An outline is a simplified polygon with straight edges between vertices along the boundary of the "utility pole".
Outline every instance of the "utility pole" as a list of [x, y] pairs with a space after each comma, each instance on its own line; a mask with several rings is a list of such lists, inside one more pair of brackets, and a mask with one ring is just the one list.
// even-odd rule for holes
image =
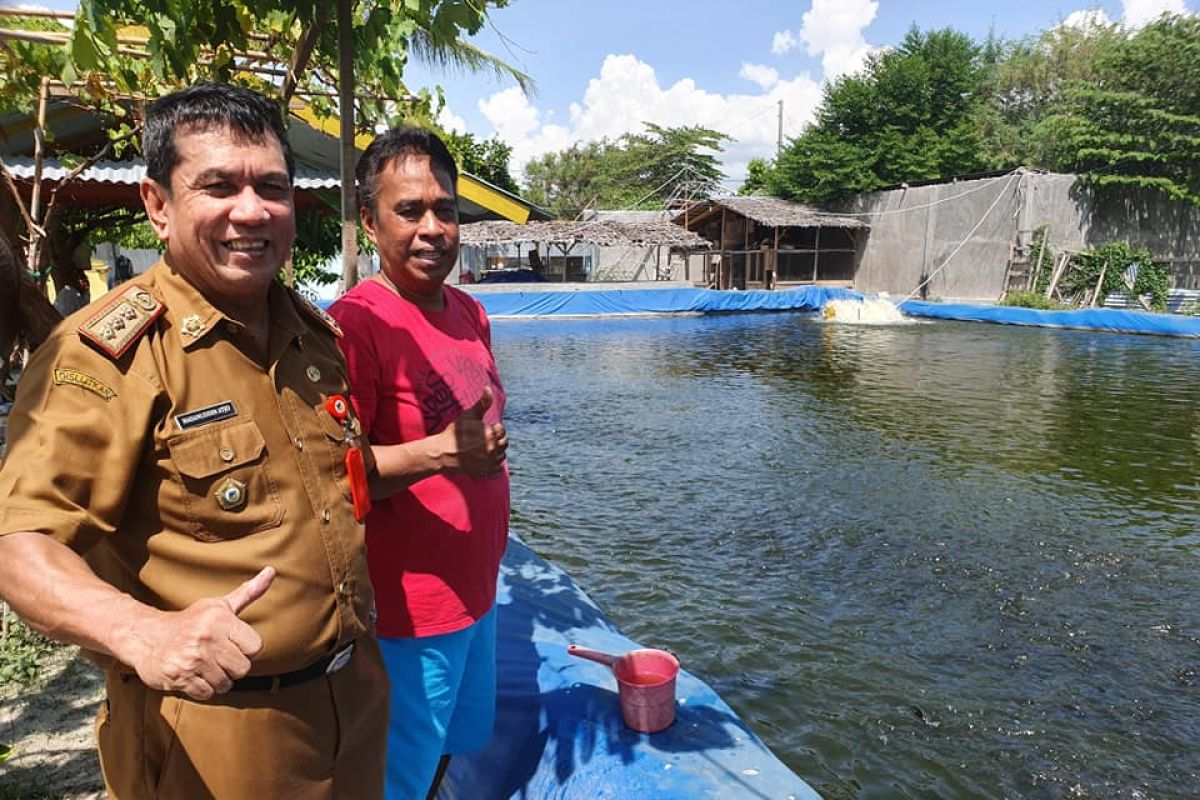
[[783, 142], [783, 101], [781, 98], [778, 102], [778, 113], [777, 136], [777, 159], [781, 153]]

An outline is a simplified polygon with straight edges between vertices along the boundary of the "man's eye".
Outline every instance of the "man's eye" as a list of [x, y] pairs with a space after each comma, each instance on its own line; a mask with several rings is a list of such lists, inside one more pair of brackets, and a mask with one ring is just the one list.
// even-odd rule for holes
[[290, 191], [290, 187], [282, 184], [269, 184], [258, 187], [257, 192], [263, 197], [273, 199], [279, 199], [287, 196]]

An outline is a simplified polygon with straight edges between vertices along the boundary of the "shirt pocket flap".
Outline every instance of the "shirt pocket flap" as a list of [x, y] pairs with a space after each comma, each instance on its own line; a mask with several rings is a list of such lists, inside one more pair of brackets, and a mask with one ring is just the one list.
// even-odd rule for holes
[[207, 431], [193, 432], [169, 442], [172, 460], [181, 474], [191, 478], [204, 478], [259, 459], [265, 450], [265, 441], [256, 423], [250, 419], [236, 424]]

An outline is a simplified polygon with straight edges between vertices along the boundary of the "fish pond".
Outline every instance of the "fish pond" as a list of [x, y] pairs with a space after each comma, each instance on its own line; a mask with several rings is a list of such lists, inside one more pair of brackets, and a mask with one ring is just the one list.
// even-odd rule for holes
[[494, 322], [494, 346], [507, 392], [515, 532], [542, 555], [566, 569], [627, 635], [647, 646], [665, 647], [719, 692], [782, 759], [827, 798], [1193, 798], [1200, 789], [1200, 341], [950, 322], [873, 326], [838, 324], [790, 313], [740, 316]]

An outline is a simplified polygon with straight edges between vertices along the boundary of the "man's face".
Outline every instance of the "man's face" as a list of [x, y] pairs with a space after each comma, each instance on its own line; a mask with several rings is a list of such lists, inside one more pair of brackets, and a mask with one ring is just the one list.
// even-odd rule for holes
[[178, 159], [170, 180], [170, 193], [151, 179], [142, 182], [142, 197], [155, 232], [166, 244], [171, 264], [214, 303], [236, 309], [260, 300], [290, 252], [295, 236], [293, 194], [281, 145], [270, 132], [258, 140], [244, 139], [221, 127], [179, 131], [174, 135]]
[[413, 154], [391, 160], [381, 171], [376, 213], [364, 208], [362, 218], [367, 235], [379, 251], [382, 271], [402, 291], [424, 298], [435, 297], [457, 261], [459, 243], [456, 192], [449, 173], [433, 165], [428, 155]]

